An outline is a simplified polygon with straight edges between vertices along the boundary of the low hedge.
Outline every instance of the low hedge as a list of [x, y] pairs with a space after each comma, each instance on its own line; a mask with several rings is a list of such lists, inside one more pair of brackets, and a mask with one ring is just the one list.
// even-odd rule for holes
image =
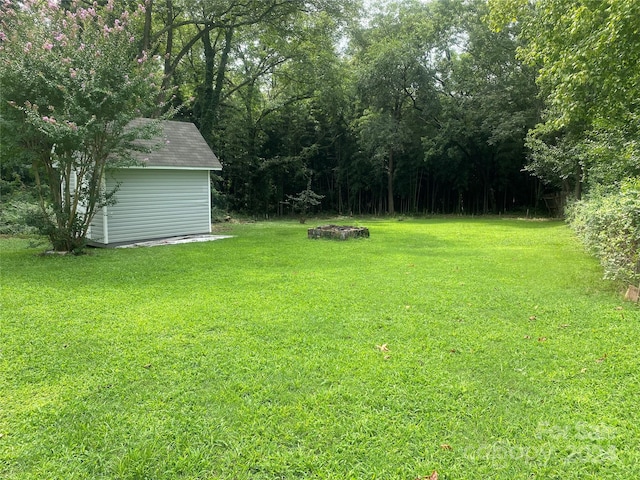
[[587, 199], [573, 203], [568, 207], [567, 216], [570, 225], [589, 250], [598, 257], [604, 268], [604, 278], [635, 284], [640, 283], [640, 178], [636, 177], [623, 182], [620, 188], [614, 191], [598, 188], [591, 192]]

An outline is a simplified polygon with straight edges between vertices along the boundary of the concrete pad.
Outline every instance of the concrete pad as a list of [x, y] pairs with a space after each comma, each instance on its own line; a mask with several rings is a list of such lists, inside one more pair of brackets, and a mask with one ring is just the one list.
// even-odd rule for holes
[[186, 243], [205, 242], [219, 240], [229, 238], [233, 238], [233, 236], [227, 235], [205, 235], [190, 235], [160, 239], [138, 242], [116, 246], [115, 248], [151, 247], [165, 245], [173, 245]]

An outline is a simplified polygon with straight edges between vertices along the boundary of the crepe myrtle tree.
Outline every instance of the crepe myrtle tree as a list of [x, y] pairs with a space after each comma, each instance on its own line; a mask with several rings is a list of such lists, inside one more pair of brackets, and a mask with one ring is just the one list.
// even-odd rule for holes
[[40, 208], [40, 227], [49, 237], [56, 251], [81, 251], [85, 244], [89, 226], [97, 211], [104, 206], [115, 202], [115, 190], [105, 191], [103, 179], [107, 170], [134, 164], [133, 151], [142, 149], [134, 141], [143, 138], [152, 138], [158, 131], [157, 121], [137, 127], [130, 126], [131, 119], [148, 115], [157, 109], [161, 79], [159, 64], [138, 48], [133, 27], [141, 22], [136, 18], [144, 15], [144, 5], [139, 5], [133, 13], [126, 10], [116, 11], [113, 0], [102, 6], [66, 2], [66, 9], [56, 0], [0, 0], [0, 108], [3, 143], [13, 144], [9, 151], [20, 151], [33, 167]]

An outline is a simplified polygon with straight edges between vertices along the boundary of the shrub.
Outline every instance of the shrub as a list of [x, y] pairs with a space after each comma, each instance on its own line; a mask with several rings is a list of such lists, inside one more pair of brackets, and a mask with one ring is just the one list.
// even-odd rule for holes
[[640, 282], [640, 176], [623, 182], [620, 188], [615, 191], [608, 191], [602, 188], [595, 189], [586, 200], [576, 202], [568, 208], [567, 217], [571, 226], [589, 250], [597, 256], [604, 268], [604, 274], [605, 278], [622, 281], [635, 284]]
[[39, 233], [39, 229], [35, 226], [31, 220], [34, 216], [39, 214], [40, 210], [35, 199], [26, 192], [18, 191], [9, 196], [5, 196], [0, 203], [0, 234], [15, 235], [27, 235]]

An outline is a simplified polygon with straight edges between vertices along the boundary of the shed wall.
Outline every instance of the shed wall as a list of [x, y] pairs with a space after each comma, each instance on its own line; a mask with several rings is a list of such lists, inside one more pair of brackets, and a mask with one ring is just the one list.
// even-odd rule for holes
[[98, 212], [91, 229], [91, 241], [109, 244], [191, 234], [209, 233], [211, 229], [209, 172], [205, 170], [166, 170], [144, 169], [126, 169], [111, 174], [105, 182], [108, 191], [119, 182], [119, 189], [116, 194], [117, 203]]

